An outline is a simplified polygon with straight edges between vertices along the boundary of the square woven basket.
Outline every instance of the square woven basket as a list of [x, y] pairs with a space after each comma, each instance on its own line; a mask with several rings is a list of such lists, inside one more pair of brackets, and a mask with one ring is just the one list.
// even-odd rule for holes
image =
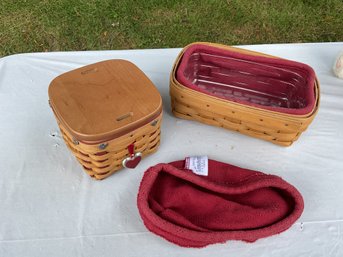
[[147, 76], [134, 64], [125, 60], [106, 60], [79, 68], [65, 73], [57, 77], [50, 83], [49, 90], [50, 105], [53, 111], [65, 143], [75, 156], [87, 174], [96, 179], [104, 179], [122, 168], [135, 168], [144, 156], [156, 151], [160, 143], [160, 134], [162, 115], [162, 99], [157, 89]]
[[234, 130], [247, 135], [266, 140], [279, 145], [288, 146], [298, 139], [302, 132], [306, 130], [318, 111], [320, 98], [319, 83], [312, 68], [305, 64], [287, 60], [265, 54], [228, 46], [210, 43], [194, 43], [185, 47], [176, 59], [170, 78], [170, 94], [173, 114], [177, 117], [185, 119], [194, 120], [207, 124]]

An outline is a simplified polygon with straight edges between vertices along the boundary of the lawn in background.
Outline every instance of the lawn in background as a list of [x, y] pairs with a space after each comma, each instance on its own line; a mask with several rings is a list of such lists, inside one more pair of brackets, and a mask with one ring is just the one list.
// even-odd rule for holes
[[56, 0], [52, 1], [44, 0], [0, 0], [0, 56], [25, 52], [80, 50], [149, 48], [181, 47], [191, 42], [198, 41], [209, 41], [232, 45], [243, 44], [338, 41], [343, 41], [343, 0], [255, 0], [230, 0], [226, 1], [214, 0], [169, 0], [89, 0]]

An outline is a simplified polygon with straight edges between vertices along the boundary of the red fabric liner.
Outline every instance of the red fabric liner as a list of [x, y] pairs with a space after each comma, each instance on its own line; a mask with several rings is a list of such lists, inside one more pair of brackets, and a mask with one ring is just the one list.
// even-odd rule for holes
[[280, 177], [250, 170], [219, 162], [209, 159], [209, 176], [199, 176], [184, 168], [184, 161], [178, 161], [167, 164], [157, 164], [146, 171], [141, 182], [137, 199], [138, 209], [145, 226], [152, 232], [178, 245], [186, 247], [203, 247], [210, 244], [223, 243], [229, 240], [240, 240], [251, 242], [261, 238], [277, 234], [289, 228], [301, 216], [304, 206], [303, 198], [296, 188], [289, 184]]
[[[315, 94], [314, 89], [315, 77], [315, 73], [311, 67], [305, 64], [293, 61], [283, 59], [249, 55], [201, 44], [195, 44], [186, 49], [176, 70], [176, 77], [179, 82], [185, 86], [192, 89], [209, 95], [243, 104], [278, 112], [299, 115], [303, 115], [311, 113], [315, 106]], [[204, 86], [198, 86], [194, 80], [198, 76], [202, 76], [206, 79], [211, 82]], [[248, 92], [245, 96], [239, 91]], [[232, 90], [227, 85], [233, 86], [234, 90]], [[206, 66], [214, 66], [211, 68]]]

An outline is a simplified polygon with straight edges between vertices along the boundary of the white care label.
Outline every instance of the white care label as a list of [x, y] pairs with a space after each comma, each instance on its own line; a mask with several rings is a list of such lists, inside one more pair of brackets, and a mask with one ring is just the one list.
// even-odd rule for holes
[[208, 157], [206, 156], [189, 156], [191, 157], [186, 157], [185, 162], [185, 168], [188, 169], [192, 170], [195, 174], [203, 176], [207, 176], [208, 174]]

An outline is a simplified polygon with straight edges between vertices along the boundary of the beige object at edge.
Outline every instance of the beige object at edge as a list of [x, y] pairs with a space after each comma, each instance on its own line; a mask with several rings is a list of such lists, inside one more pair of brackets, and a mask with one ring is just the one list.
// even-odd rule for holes
[[343, 50], [338, 56], [334, 64], [333, 69], [335, 75], [339, 78], [343, 79]]

